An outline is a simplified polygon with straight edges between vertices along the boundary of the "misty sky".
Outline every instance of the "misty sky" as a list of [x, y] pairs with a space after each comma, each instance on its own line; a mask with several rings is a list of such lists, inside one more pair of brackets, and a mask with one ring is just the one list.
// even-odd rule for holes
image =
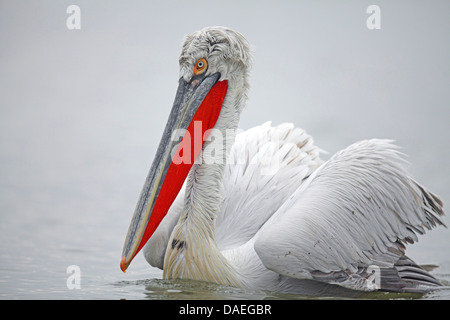
[[[14, 229], [14, 221], [6, 217], [12, 215], [25, 220], [44, 214], [61, 219], [70, 219], [67, 212], [115, 212], [117, 228], [125, 231], [169, 113], [178, 83], [178, 57], [184, 35], [209, 25], [223, 25], [236, 29], [245, 35], [255, 50], [249, 102], [242, 116], [240, 127], [246, 129], [270, 120], [275, 124], [289, 121], [311, 133], [317, 144], [331, 154], [360, 139], [377, 137], [394, 139], [408, 155], [413, 176], [450, 203], [449, 163], [450, 75], [450, 1], [91, 1], [26, 1], [0, 0], [0, 218], [4, 228]], [[66, 27], [67, 7], [76, 3], [81, 9], [81, 30], [70, 30]], [[368, 30], [366, 7], [376, 3], [381, 9], [381, 30]], [[438, 236], [449, 244], [448, 230], [443, 229], [422, 244], [431, 246]], [[122, 242], [126, 234], [120, 234], [118, 242]], [[12, 227], [5, 226], [6, 221], [12, 222]]]

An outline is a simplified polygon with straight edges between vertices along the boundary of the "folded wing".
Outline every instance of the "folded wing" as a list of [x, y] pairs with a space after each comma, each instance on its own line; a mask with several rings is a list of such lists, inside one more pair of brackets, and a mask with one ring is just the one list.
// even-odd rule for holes
[[442, 202], [410, 177], [406, 170], [403, 158], [391, 141], [374, 139], [358, 142], [337, 153], [310, 176], [266, 223], [256, 236], [255, 249], [262, 262], [269, 269], [292, 278], [321, 278], [331, 282], [342, 282], [370, 266], [391, 267], [404, 255], [405, 243], [412, 243], [417, 240], [417, 235], [438, 225], [444, 225], [440, 218], [443, 214]]

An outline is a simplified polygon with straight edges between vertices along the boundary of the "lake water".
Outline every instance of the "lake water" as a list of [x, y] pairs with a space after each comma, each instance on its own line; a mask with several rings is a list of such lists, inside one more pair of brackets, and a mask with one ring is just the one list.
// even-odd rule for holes
[[[180, 2], [175, 13], [172, 2], [137, 1], [133, 6], [79, 0], [82, 17], [81, 30], [71, 31], [66, 28], [67, 5], [60, 1], [2, 1], [0, 13], [0, 211], [0, 299], [293, 299], [310, 297], [277, 294], [269, 292], [252, 292], [197, 282], [161, 280], [161, 271], [150, 267], [139, 254], [125, 274], [119, 270], [122, 246], [139, 193], [161, 136], [176, 90], [181, 39], [187, 33], [209, 25], [228, 25], [243, 32], [255, 47], [250, 99], [241, 119], [240, 128], [247, 129], [271, 119], [276, 124], [289, 121], [313, 134], [317, 145], [329, 152], [324, 158], [362, 138], [393, 138], [407, 155], [412, 175], [444, 200], [447, 209], [446, 224], [450, 226], [448, 208], [450, 193], [449, 85], [450, 81], [449, 1], [437, 1], [431, 6], [407, 2], [380, 2], [383, 17], [381, 30], [367, 30], [366, 6], [357, 2], [339, 6], [332, 1], [327, 6], [322, 3], [290, 2], [286, 4], [232, 1], [214, 11], [216, 16], [199, 16], [196, 7]], [[419, 264], [433, 264], [439, 266], [431, 272], [446, 285], [450, 285], [450, 230], [440, 227], [421, 237], [419, 243], [408, 247], [407, 254]], [[423, 299], [450, 299], [450, 290], [444, 289], [419, 297]], [[365, 297], [377, 299], [412, 297], [374, 293]], [[71, 270], [80, 270], [79, 287], [73, 280]]]

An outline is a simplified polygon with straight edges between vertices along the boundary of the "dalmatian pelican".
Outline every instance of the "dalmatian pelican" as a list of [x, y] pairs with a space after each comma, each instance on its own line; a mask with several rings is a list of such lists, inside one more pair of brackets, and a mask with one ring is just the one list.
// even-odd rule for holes
[[390, 140], [373, 139], [356, 142], [325, 161], [320, 159], [321, 151], [306, 132], [288, 123], [275, 126], [267, 123], [243, 132], [237, 132], [239, 119], [247, 99], [252, 49], [242, 34], [226, 27], [208, 27], [186, 36], [179, 61], [180, 67], [179, 85], [171, 112], [154, 159], [137, 203], [124, 245], [120, 267], [124, 272], [141, 248], [150, 265], [163, 269], [164, 279], [190, 279], [255, 290], [298, 293], [311, 292], [311, 287], [322, 286], [365, 291], [382, 290], [400, 292], [420, 292], [440, 285], [437, 280], [405, 255], [406, 244], [413, 243], [427, 230], [442, 224], [443, 204], [439, 198], [409, 176], [402, 155]]

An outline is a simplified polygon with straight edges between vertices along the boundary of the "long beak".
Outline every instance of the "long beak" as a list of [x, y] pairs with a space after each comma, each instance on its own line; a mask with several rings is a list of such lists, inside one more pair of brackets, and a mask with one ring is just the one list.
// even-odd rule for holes
[[[221, 73], [216, 73], [209, 76], [199, 78], [195, 77], [188, 83], [181, 77], [173, 106], [166, 126], [150, 170], [147, 176], [131, 221], [124, 245], [120, 265], [121, 270], [125, 272], [132, 260], [152, 235], [168, 211], [182, 186], [195, 160], [200, 152], [209, 130], [213, 128], [219, 116], [226, 93], [228, 85], [227, 81], [218, 81]], [[181, 142], [174, 141], [173, 135], [183, 131]], [[201, 124], [201, 131], [198, 130]]]

